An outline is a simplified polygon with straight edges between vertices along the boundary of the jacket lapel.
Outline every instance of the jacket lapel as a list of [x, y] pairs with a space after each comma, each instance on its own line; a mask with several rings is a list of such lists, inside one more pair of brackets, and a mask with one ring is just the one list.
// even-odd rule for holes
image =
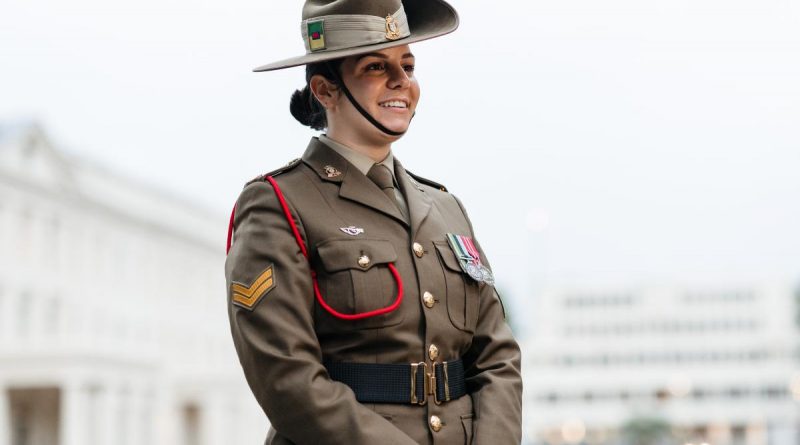
[[424, 221], [430, 211], [432, 204], [432, 200], [421, 188], [417, 183], [413, 181], [397, 158], [394, 158], [395, 166], [395, 173], [400, 187], [406, 200], [409, 210], [411, 222], [411, 230], [412, 236], [416, 234], [419, 228]]
[[404, 225], [408, 225], [398, 207], [388, 199], [376, 185], [356, 168], [332, 149], [316, 138], [312, 138], [307, 149], [302, 158], [304, 162], [316, 172], [323, 181], [340, 183], [339, 196], [345, 199], [351, 200], [372, 208], [396, 219]]

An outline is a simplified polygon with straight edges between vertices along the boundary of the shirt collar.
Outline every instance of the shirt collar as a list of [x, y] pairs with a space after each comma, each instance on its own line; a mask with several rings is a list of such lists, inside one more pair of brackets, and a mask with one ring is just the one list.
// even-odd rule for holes
[[[358, 169], [364, 176], [376, 162], [366, 155], [356, 151], [328, 137], [324, 134], [321, 134], [318, 139], [335, 151]], [[394, 180], [396, 183], [393, 154], [390, 150], [386, 158], [378, 163], [387, 167], [392, 174]]]

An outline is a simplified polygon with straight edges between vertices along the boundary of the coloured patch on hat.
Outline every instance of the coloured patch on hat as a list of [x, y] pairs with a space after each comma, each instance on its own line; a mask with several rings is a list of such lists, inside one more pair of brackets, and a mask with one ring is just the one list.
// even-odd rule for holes
[[316, 21], [311, 21], [307, 23], [307, 32], [310, 50], [315, 51], [325, 49], [324, 24], [324, 20], [318, 20]]
[[273, 275], [273, 266], [271, 265], [265, 270], [248, 286], [235, 282], [231, 284], [232, 303], [237, 305], [246, 309], [252, 310], [255, 306], [269, 291], [275, 287], [275, 278]]

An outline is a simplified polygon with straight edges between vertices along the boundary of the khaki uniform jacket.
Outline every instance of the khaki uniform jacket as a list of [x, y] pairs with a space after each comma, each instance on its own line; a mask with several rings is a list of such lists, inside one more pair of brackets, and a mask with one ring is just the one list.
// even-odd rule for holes
[[[396, 177], [411, 214], [407, 223], [395, 204], [376, 185], [332, 149], [313, 138], [301, 160], [274, 173], [309, 252], [310, 262], [301, 254], [272, 185], [260, 179], [249, 183], [240, 195], [234, 215], [234, 234], [226, 265], [229, 317], [234, 343], [248, 383], [272, 424], [267, 444], [519, 444], [521, 440], [521, 396], [520, 351], [505, 320], [503, 306], [493, 286], [476, 282], [463, 272], [446, 240], [446, 232], [474, 237], [471, 224], [459, 200], [433, 183], [410, 175], [395, 159]], [[330, 379], [323, 362], [388, 363], [448, 362], [462, 357], [464, 363], [468, 395], [439, 405], [360, 404], [348, 386]], [[386, 263], [393, 263], [402, 279], [405, 294], [398, 310], [375, 317], [351, 321], [334, 317], [316, 302], [311, 276], [313, 266], [324, 300], [340, 313], [357, 313], [386, 307], [394, 301], [398, 290]], [[364, 232], [353, 236], [339, 229], [353, 225]], [[431, 425], [431, 416], [439, 416], [443, 425], [438, 432]], [[425, 291], [435, 296], [432, 308], [422, 302]], [[414, 254], [414, 242], [425, 248], [421, 256]], [[365, 255], [371, 260], [367, 267], [357, 261]], [[435, 345], [439, 352], [432, 361], [430, 348]], [[484, 265], [489, 265], [478, 245]]]

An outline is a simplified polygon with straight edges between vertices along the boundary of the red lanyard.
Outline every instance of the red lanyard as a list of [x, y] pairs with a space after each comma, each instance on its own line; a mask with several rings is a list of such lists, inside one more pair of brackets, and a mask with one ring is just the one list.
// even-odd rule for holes
[[[355, 320], [367, 318], [385, 314], [394, 311], [400, 306], [403, 296], [403, 284], [400, 276], [393, 263], [388, 263], [387, 265], [397, 284], [398, 292], [395, 301], [390, 305], [386, 307], [370, 311], [353, 314], [346, 314], [338, 312], [327, 303], [322, 296], [319, 289], [316, 272], [311, 266], [309, 261], [314, 290], [316, 298], [320, 305], [328, 312], [335, 317], [346, 320]], [[275, 191], [280, 203], [284, 214], [289, 224], [298, 246], [306, 259], [310, 259], [307, 250], [292, 216], [287, 203], [280, 188], [276, 182], [271, 176], [267, 176], [266, 180], [271, 184]], [[237, 207], [234, 207], [230, 219], [227, 238], [226, 253], [230, 250], [232, 240], [234, 216]]]

